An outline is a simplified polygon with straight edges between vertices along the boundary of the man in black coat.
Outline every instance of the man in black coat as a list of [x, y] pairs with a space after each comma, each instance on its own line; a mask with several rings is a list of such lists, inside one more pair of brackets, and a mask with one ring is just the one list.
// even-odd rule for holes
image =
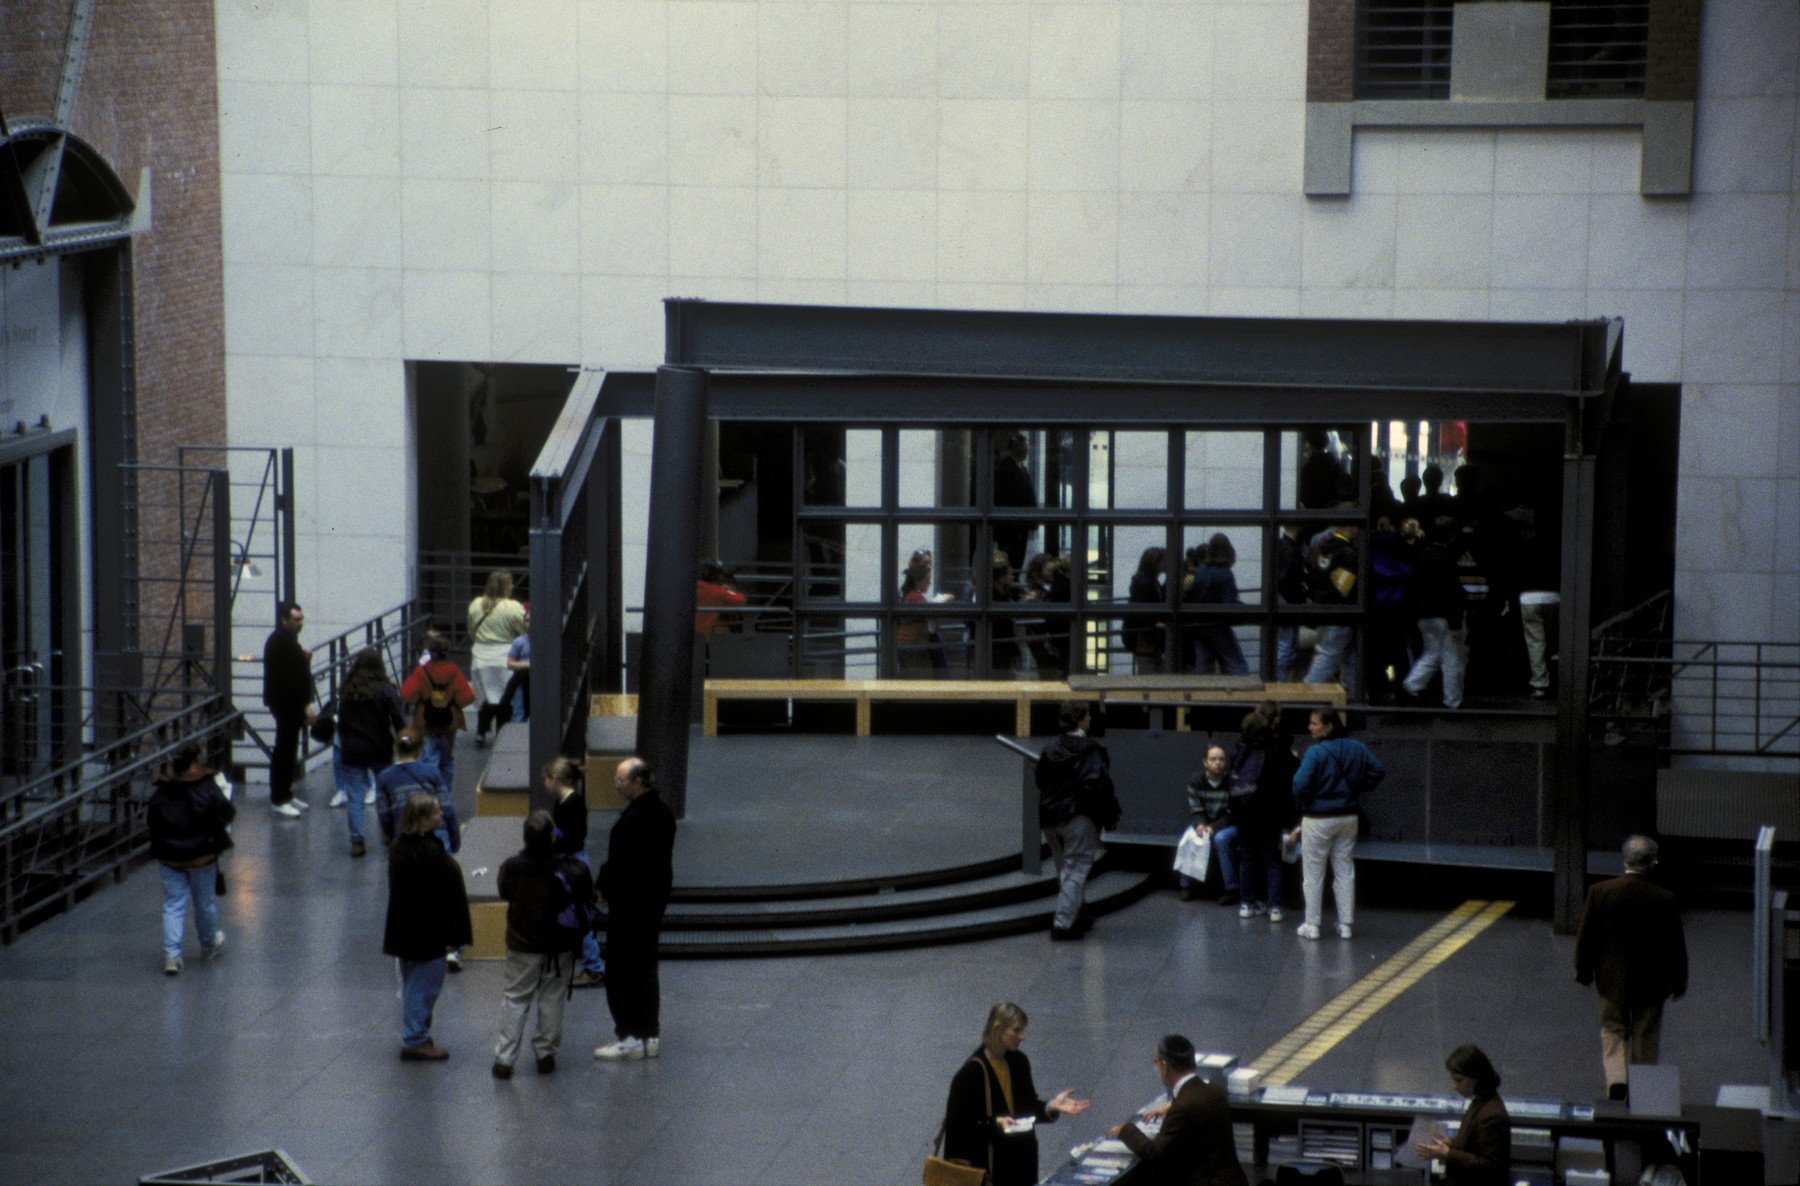
[[1594, 985], [1600, 999], [1602, 1054], [1610, 1098], [1625, 1098], [1628, 1064], [1654, 1064], [1658, 1061], [1661, 1017], [1665, 1000], [1680, 998], [1687, 990], [1688, 966], [1683, 928], [1673, 893], [1649, 880], [1659, 853], [1654, 839], [1634, 834], [1623, 843], [1625, 874], [1590, 887], [1576, 938], [1576, 980], [1584, 986]]
[[618, 764], [614, 784], [626, 804], [610, 833], [607, 859], [598, 873], [598, 891], [608, 907], [606, 993], [617, 1040], [595, 1050], [595, 1058], [609, 1061], [639, 1060], [660, 1054], [658, 950], [660, 924], [672, 890], [672, 855], [676, 829], [675, 817], [655, 789], [651, 771], [642, 758], [632, 757]]
[[1170, 1094], [1170, 1102], [1160, 1109], [1162, 1118], [1159, 1133], [1152, 1139], [1133, 1122], [1113, 1126], [1108, 1135], [1124, 1142], [1148, 1167], [1148, 1180], [1155, 1186], [1247, 1186], [1247, 1179], [1237, 1155], [1228, 1103], [1223, 1089], [1197, 1078], [1194, 1045], [1182, 1035], [1168, 1035], [1159, 1042], [1154, 1062], [1159, 1078]]
[[1051, 931], [1052, 942], [1079, 939], [1085, 930], [1080, 912], [1085, 894], [1085, 885], [1099, 851], [1101, 830], [1116, 826], [1121, 812], [1110, 776], [1110, 760], [1106, 748], [1086, 734], [1091, 724], [1091, 709], [1085, 701], [1065, 701], [1059, 712], [1060, 735], [1043, 748], [1033, 773], [1039, 794], [1038, 817], [1058, 872], [1060, 893]]
[[311, 670], [311, 652], [301, 646], [298, 639], [306, 618], [300, 605], [286, 600], [278, 606], [278, 623], [265, 642], [263, 665], [263, 703], [275, 719], [275, 737], [270, 757], [270, 801], [272, 811], [279, 816], [296, 819], [308, 805], [292, 793], [302, 729], [316, 719], [315, 694]]

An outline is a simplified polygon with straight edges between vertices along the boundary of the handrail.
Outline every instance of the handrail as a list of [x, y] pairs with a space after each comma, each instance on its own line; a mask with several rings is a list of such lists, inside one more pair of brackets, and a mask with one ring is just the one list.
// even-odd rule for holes
[[995, 735], [994, 740], [999, 744], [1035, 764], [1040, 759], [1041, 755], [1003, 735]]

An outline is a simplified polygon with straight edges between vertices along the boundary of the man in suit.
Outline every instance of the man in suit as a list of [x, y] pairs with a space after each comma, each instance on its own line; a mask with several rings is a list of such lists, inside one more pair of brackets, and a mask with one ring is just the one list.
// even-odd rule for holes
[[1625, 1099], [1627, 1065], [1657, 1063], [1663, 1002], [1683, 996], [1687, 988], [1688, 966], [1683, 929], [1673, 893], [1649, 880], [1659, 853], [1654, 839], [1634, 834], [1623, 843], [1625, 874], [1590, 887], [1576, 938], [1576, 979], [1582, 986], [1594, 985], [1599, 996], [1603, 1061], [1610, 1099]]
[[1224, 1089], [1197, 1078], [1194, 1045], [1182, 1035], [1167, 1035], [1159, 1042], [1153, 1066], [1169, 1093], [1170, 1103], [1146, 1110], [1145, 1119], [1161, 1113], [1161, 1128], [1154, 1138], [1146, 1136], [1136, 1123], [1115, 1124], [1108, 1134], [1126, 1144], [1148, 1167], [1149, 1181], [1157, 1186], [1247, 1186], [1247, 1179], [1238, 1157]]

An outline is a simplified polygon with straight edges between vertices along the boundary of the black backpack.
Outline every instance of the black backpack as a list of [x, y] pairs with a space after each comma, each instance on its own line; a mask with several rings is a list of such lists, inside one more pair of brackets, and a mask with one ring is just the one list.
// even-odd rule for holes
[[556, 912], [554, 920], [559, 950], [579, 950], [585, 935], [598, 930], [599, 908], [594, 896], [592, 879], [585, 863], [572, 856], [566, 856], [559, 859], [554, 871]]

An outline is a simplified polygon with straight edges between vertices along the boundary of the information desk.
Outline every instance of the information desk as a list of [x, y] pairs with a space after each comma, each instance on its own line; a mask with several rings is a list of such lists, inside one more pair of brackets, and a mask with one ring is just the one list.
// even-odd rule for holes
[[[1427, 1181], [1427, 1170], [1395, 1166], [1395, 1154], [1405, 1147], [1415, 1116], [1457, 1120], [1466, 1102], [1454, 1096], [1308, 1092], [1296, 1102], [1270, 1102], [1260, 1093], [1254, 1098], [1234, 1097], [1228, 1102], [1251, 1186], [1274, 1177], [1277, 1165], [1291, 1160], [1339, 1164], [1349, 1186], [1411, 1186]], [[1701, 1121], [1697, 1118], [1632, 1116], [1624, 1103], [1601, 1101], [1590, 1104], [1523, 1098], [1507, 1101], [1514, 1131], [1514, 1180], [1562, 1183], [1558, 1159], [1606, 1171], [1612, 1184], [1635, 1183], [1643, 1166], [1676, 1163], [1689, 1186], [1700, 1186]], [[1105, 1142], [1077, 1148], [1076, 1155], [1042, 1179], [1045, 1186], [1142, 1186], [1138, 1159]], [[1734, 1183], [1707, 1183], [1711, 1186], [1739, 1186]]]

